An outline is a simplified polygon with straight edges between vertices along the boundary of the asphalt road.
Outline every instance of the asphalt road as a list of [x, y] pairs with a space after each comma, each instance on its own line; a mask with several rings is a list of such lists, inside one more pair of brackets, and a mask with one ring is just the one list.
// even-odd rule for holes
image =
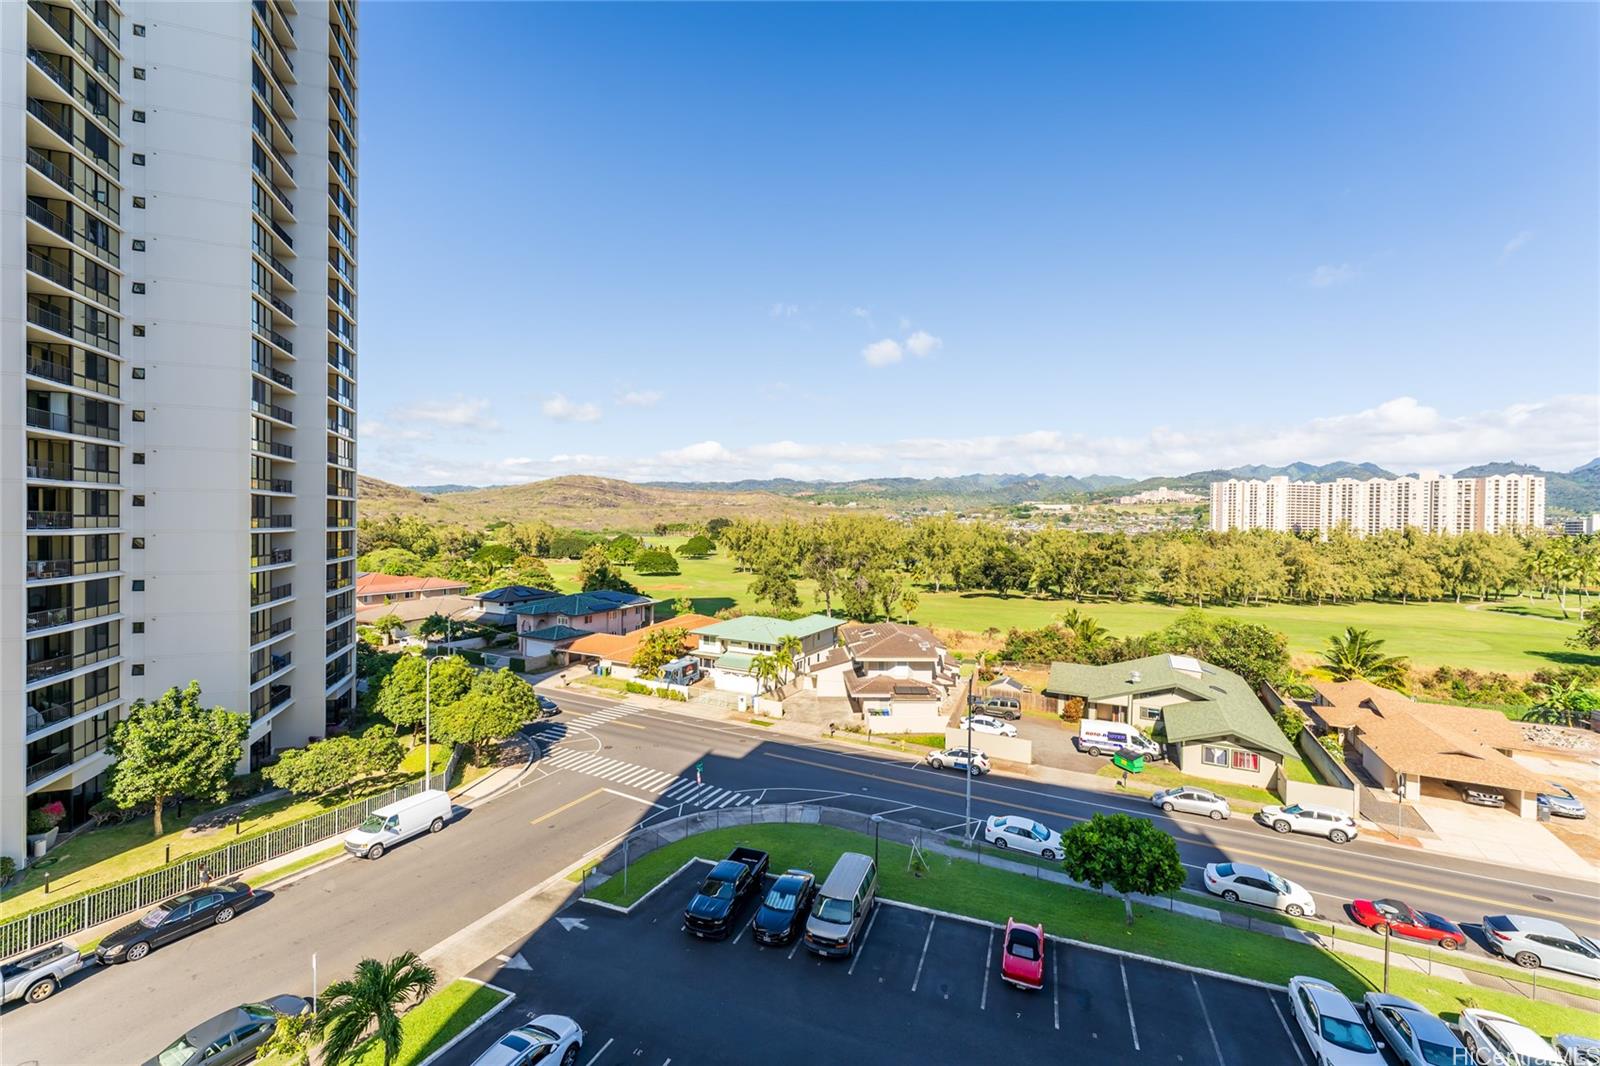
[[[84, 973], [49, 1002], [7, 1010], [0, 1024], [0, 1065], [94, 1066], [144, 1061], [189, 1026], [232, 1006], [278, 993], [311, 994], [313, 952], [322, 984], [348, 973], [359, 959], [427, 949], [636, 825], [684, 809], [729, 809], [761, 802], [821, 800], [939, 829], [963, 824], [965, 778], [915, 766], [909, 756], [887, 757], [822, 742], [809, 743], [751, 727], [633, 709], [603, 698], [563, 692], [559, 723], [538, 728], [556, 742], [520, 787], [460, 817], [444, 833], [404, 843], [377, 862], [346, 861], [286, 886], [229, 925], [163, 947], [142, 961]], [[1341, 848], [1313, 838], [1283, 837], [1244, 821], [1216, 824], [1186, 816], [1169, 818], [1142, 801], [991, 776], [973, 783], [973, 816], [1019, 811], [1059, 827], [1102, 810], [1126, 810], [1154, 817], [1178, 837], [1185, 861], [1195, 866], [1226, 857], [1258, 862], [1308, 886], [1331, 914], [1350, 896], [1385, 893], [1465, 921], [1504, 910], [1550, 914], [1586, 931], [1600, 931], [1595, 886], [1357, 841]]]

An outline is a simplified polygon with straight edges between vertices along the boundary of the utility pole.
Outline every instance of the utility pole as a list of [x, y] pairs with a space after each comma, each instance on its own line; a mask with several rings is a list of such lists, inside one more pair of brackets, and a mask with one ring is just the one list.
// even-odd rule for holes
[[[973, 748], [972, 725], [973, 709], [972, 705], [973, 691], [973, 682], [976, 675], [976, 666], [973, 673], [969, 674], [965, 699], [965, 714], [967, 725], [967, 748], [969, 761], [972, 757]], [[972, 823], [971, 808], [972, 804], [971, 789], [973, 776], [971, 772], [969, 762], [969, 771], [965, 776], [965, 824], [970, 827]]]

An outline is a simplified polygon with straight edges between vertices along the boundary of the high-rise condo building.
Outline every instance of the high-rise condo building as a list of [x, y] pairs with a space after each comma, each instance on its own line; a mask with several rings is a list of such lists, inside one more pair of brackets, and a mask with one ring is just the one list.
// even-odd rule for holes
[[324, 732], [351, 707], [354, 679], [357, 92], [356, 7], [346, 0], [115, 3], [106, 0], [33, 0], [0, 4], [0, 855], [22, 856], [27, 810], [59, 799], [75, 823], [106, 788], [108, 734], [133, 701], [197, 679], [206, 702], [250, 717], [245, 767]]
[[1460, 478], [1430, 473], [1415, 477], [1360, 479], [1341, 478], [1331, 482], [1292, 481], [1284, 476], [1262, 479], [1232, 479], [1211, 484], [1210, 528], [1214, 531], [1262, 529], [1324, 534], [1343, 525], [1359, 535], [1412, 528], [1434, 533], [1496, 532], [1541, 529], [1545, 523], [1545, 480], [1542, 476], [1521, 474]]

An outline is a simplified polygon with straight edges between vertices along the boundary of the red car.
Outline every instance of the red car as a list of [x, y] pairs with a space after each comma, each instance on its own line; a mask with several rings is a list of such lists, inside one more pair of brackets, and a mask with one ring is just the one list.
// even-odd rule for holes
[[1352, 902], [1352, 910], [1357, 923], [1381, 933], [1387, 929], [1395, 935], [1435, 943], [1447, 950], [1454, 950], [1465, 944], [1466, 936], [1456, 924], [1436, 914], [1416, 911], [1403, 902], [1390, 899], [1368, 900], [1357, 899]]
[[1045, 951], [1046, 940], [1042, 925], [1025, 925], [1008, 918], [1002, 946], [1001, 971], [1002, 979], [1019, 988], [1033, 990], [1042, 988], [1044, 983]]

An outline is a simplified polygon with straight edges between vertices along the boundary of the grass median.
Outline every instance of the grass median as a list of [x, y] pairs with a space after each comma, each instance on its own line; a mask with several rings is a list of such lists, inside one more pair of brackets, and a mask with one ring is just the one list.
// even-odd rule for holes
[[[881, 841], [880, 887], [885, 898], [1002, 923], [1009, 917], [1042, 922], [1050, 933], [1102, 946], [1278, 984], [1300, 974], [1326, 979], [1354, 998], [1381, 987], [1381, 964], [1143, 905], [1135, 905], [1136, 923], [1126, 926], [1122, 901], [1034, 877], [929, 852], [921, 869], [911, 870], [911, 851], [906, 845]], [[719, 858], [738, 845], [769, 851], [773, 872], [795, 867], [810, 869], [822, 878], [842, 851], [873, 852], [873, 837], [829, 826], [760, 824], [709, 831], [663, 847], [632, 863], [625, 890], [620, 874], [592, 890], [590, 896], [622, 907], [636, 901], [692, 857]], [[1600, 1013], [1532, 1001], [1520, 995], [1431, 978], [1422, 974], [1391, 970], [1390, 991], [1412, 999], [1442, 1015], [1451, 1016], [1467, 1005], [1501, 1011], [1548, 1035], [1566, 1031], [1600, 1038]]]

